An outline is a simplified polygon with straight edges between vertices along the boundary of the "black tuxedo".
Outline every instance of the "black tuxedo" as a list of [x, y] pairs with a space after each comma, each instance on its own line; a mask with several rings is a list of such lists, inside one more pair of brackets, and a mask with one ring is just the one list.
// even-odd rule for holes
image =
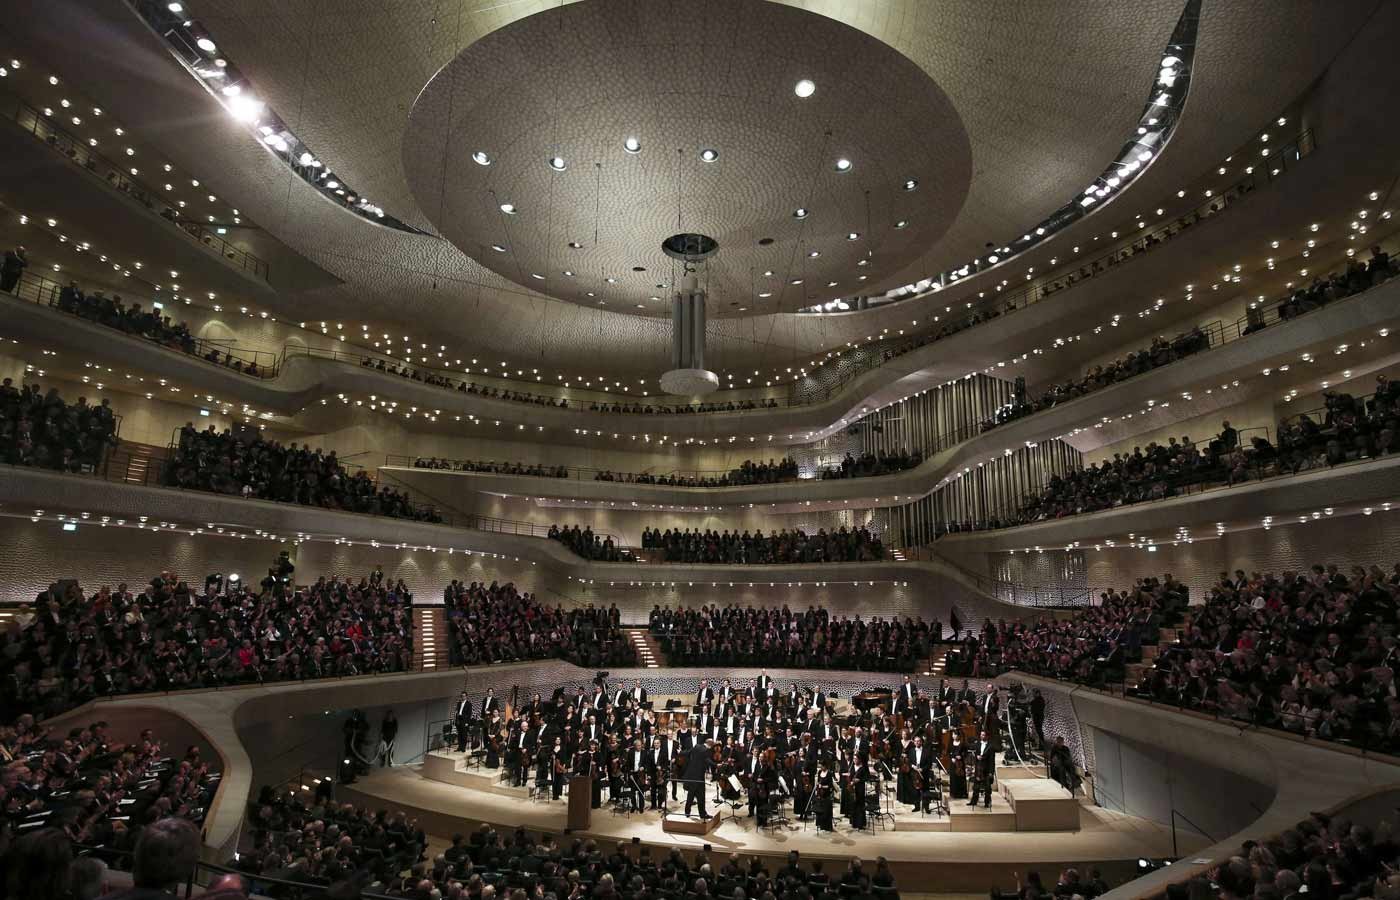
[[995, 758], [995, 749], [992, 742], [988, 740], [984, 742], [979, 742], [973, 746], [975, 779], [969, 805], [976, 806], [979, 794], [985, 796], [985, 806], [989, 807], [991, 803], [991, 794], [995, 776], [996, 765]]
[[457, 702], [454, 714], [454, 723], [457, 734], [457, 752], [465, 752], [466, 748], [468, 732], [471, 720], [472, 706], [470, 699], [463, 698]]
[[709, 819], [706, 804], [706, 785], [705, 780], [713, 764], [711, 750], [702, 742], [693, 747], [688, 753], [683, 774], [687, 795], [685, 814], [689, 817], [693, 803], [698, 803], [701, 818]]

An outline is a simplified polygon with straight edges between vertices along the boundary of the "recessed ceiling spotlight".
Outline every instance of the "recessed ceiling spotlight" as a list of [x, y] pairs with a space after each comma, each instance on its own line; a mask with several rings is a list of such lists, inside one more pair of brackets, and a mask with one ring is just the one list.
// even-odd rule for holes
[[494, 251], [499, 252], [506, 252], [506, 247], [502, 245], [498, 244], [492, 244], [491, 247]]
[[615, 284], [616, 283], [616, 279], [611, 277], [609, 277], [605, 279], [607, 283], [611, 284]]
[[700, 158], [706, 162], [714, 162], [718, 157], [718, 151], [710, 148], [701, 149]]
[[570, 241], [568, 244], [569, 248], [574, 249], [579, 249], [583, 246], [580, 242], [574, 241]]
[[213, 41], [206, 37], [202, 37], [197, 40], [197, 46], [206, 52], [212, 53], [216, 50], [216, 46]]
[[636, 154], [640, 152], [641, 148], [641, 143], [639, 139], [635, 137], [627, 137], [624, 141], [624, 150], [631, 154]]
[[798, 219], [805, 219], [809, 215], [809, 211], [807, 208], [799, 207], [793, 212], [793, 216]]
[[859, 239], [860, 235], [858, 232], [851, 232], [846, 235], [846, 239], [849, 241], [854, 241]]
[[815, 83], [809, 79], [800, 79], [794, 86], [794, 92], [797, 97], [805, 99], [813, 95], [816, 89]]
[[837, 172], [845, 173], [851, 170], [854, 164], [847, 158], [838, 158], [835, 164], [835, 168]]
[[768, 298], [772, 296], [772, 292], [760, 292], [758, 295], [759, 298]]
[[541, 281], [545, 280], [545, 276], [535, 273], [531, 273], [531, 277], [537, 280], [541, 280]]
[[799, 279], [794, 279], [790, 281], [790, 284], [795, 286], [803, 284], [803, 279], [797, 278]]
[[569, 277], [573, 277], [575, 273], [571, 270], [563, 270], [564, 275]]
[[829, 281], [827, 285], [828, 287], [832, 287], [837, 286], [838, 282], [836, 281]]
[[506, 202], [508, 203], [502, 203], [499, 208], [504, 213], [510, 215], [516, 214], [517, 208], [512, 203]]
[[903, 191], [912, 191], [916, 189], [918, 185], [918, 181], [915, 179], [908, 179], [903, 184]]
[[473, 153], [471, 157], [474, 162], [482, 166], [488, 166], [492, 164], [493, 160], [489, 154], [482, 150], [478, 150]]
[[548, 159], [548, 164], [551, 169], [558, 172], [564, 171], [567, 167], [565, 160], [561, 157], [555, 156]]
[[869, 259], [862, 259], [857, 262], [857, 266], [865, 267], [869, 264]]
[[816, 258], [820, 256], [820, 251], [814, 250], [808, 253], [809, 258]]
[[897, 229], [902, 229], [908, 226], [908, 220], [900, 220], [895, 223], [894, 227]]

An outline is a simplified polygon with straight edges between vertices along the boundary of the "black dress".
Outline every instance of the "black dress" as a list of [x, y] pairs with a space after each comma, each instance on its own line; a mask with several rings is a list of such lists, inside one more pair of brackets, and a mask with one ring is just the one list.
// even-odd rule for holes
[[853, 769], [850, 785], [852, 796], [847, 816], [852, 826], [858, 830], [863, 830], [867, 824], [866, 793], [869, 774], [866, 766], [862, 765]]
[[819, 775], [817, 781], [818, 786], [813, 804], [815, 808], [816, 826], [819, 831], [834, 831], [833, 809], [834, 799], [833, 794], [835, 787], [832, 775], [828, 773], [824, 775]]

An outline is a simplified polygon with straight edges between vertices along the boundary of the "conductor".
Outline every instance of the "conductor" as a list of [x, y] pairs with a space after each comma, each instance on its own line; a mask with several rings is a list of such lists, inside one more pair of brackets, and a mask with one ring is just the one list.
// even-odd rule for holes
[[698, 803], [700, 816], [703, 820], [709, 818], [706, 806], [706, 777], [714, 763], [712, 754], [714, 743], [713, 739], [707, 738], [688, 751], [682, 777], [687, 795], [685, 813], [688, 818], [691, 814], [692, 805]]

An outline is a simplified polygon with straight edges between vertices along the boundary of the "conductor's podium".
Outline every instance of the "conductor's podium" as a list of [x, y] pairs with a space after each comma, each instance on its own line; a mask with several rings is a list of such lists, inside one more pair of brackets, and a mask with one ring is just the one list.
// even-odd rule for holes
[[717, 828], [722, 818], [720, 813], [716, 810], [709, 818], [693, 817], [678, 813], [667, 813], [662, 820], [662, 831], [669, 834], [682, 834], [696, 836], [704, 836]]
[[1015, 831], [1078, 831], [1080, 826], [1080, 804], [1072, 794], [1056, 781], [1040, 778], [1015, 778], [1000, 780], [1001, 792], [1006, 798], [1015, 814]]

